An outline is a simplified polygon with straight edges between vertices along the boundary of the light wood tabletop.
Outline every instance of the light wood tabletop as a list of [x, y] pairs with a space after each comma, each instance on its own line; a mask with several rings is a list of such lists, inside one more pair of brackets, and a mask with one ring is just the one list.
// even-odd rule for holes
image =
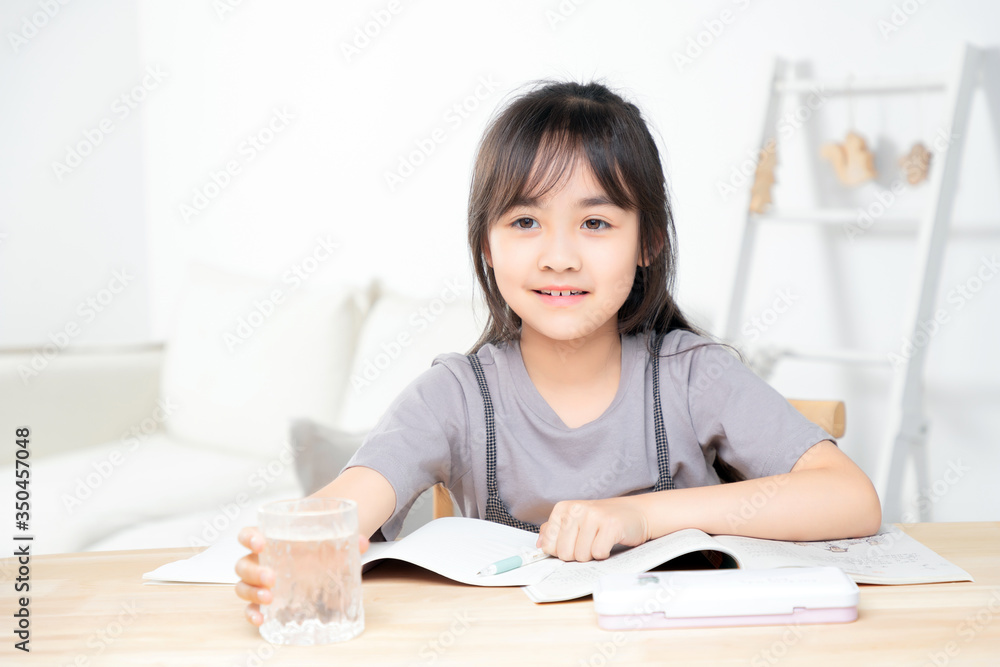
[[3, 582], [0, 598], [4, 629], [0, 665], [130, 665], [264, 666], [291, 665], [475, 665], [503, 663], [590, 666], [617, 664], [836, 665], [1000, 665], [1000, 522], [899, 524], [906, 532], [971, 574], [976, 582], [889, 586], [862, 585], [858, 620], [848, 624], [611, 631], [599, 629], [591, 597], [560, 603], [534, 604], [517, 587], [493, 588], [460, 584], [407, 563], [388, 560], [364, 575], [365, 631], [349, 642], [314, 647], [272, 646], [244, 619], [244, 603], [229, 586], [144, 584], [141, 575], [171, 561], [188, 557], [200, 549], [164, 549], [33, 556], [30, 563], [30, 655], [15, 649], [12, 618], [21, 593], [14, 593], [15, 558], [0, 560]]

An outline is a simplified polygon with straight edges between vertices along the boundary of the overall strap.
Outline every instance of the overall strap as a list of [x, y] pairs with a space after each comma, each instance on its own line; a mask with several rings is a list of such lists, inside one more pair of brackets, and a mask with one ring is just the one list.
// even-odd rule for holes
[[652, 491], [655, 492], [675, 488], [670, 472], [669, 451], [661, 405], [659, 381], [659, 353], [664, 334], [657, 334], [653, 346], [655, 353], [652, 359], [653, 369], [654, 415], [655, 432], [657, 451], [657, 457], [659, 477]]
[[498, 488], [496, 476], [496, 440], [493, 407], [481, 363], [476, 353], [467, 355], [475, 373], [484, 404], [486, 428], [486, 441], [487, 482], [488, 492], [485, 519], [491, 521], [536, 533], [540, 532], [540, 526], [519, 520], [511, 515], [500, 498]]

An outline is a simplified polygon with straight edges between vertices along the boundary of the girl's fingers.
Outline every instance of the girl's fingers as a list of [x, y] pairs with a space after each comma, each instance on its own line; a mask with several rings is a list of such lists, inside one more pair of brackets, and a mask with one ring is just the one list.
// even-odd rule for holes
[[251, 604], [246, 607], [245, 615], [249, 623], [259, 627], [263, 622], [263, 618], [258, 604]]
[[274, 574], [270, 568], [259, 566], [256, 555], [248, 555], [240, 559], [235, 566], [235, 571], [244, 582], [252, 586], [263, 587], [268, 588], [274, 585]]
[[265, 604], [269, 604], [273, 598], [273, 594], [268, 588], [256, 587], [241, 581], [236, 584], [235, 589], [237, 596], [252, 603]]
[[264, 546], [264, 541], [262, 533], [256, 527], [248, 526], [241, 529], [238, 535], [238, 542], [255, 553], [262, 551]]

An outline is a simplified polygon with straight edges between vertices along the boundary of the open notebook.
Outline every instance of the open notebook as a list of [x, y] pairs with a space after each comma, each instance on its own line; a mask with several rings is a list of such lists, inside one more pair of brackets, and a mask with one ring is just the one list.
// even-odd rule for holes
[[[891, 584], [973, 581], [969, 574], [892, 525], [884, 525], [877, 534], [867, 538], [809, 542], [789, 542], [725, 535], [711, 536], [697, 529], [684, 529], [634, 547], [616, 546], [609, 558], [600, 561], [566, 562], [551, 557], [498, 575], [480, 576], [476, 573], [489, 563], [535, 548], [538, 534], [485, 520], [461, 517], [441, 517], [425, 524], [403, 539], [392, 542], [372, 543], [362, 558], [364, 573], [386, 558], [407, 561], [458, 582], [483, 586], [522, 586], [528, 598], [537, 603], [569, 600], [590, 595], [597, 581], [606, 574], [647, 572], [679, 557], [700, 552], [718, 564], [754, 569], [788, 566], [832, 565], [841, 568], [858, 583]], [[151, 582], [215, 583], [235, 584], [239, 579], [234, 570], [237, 559], [250, 552], [234, 540], [215, 544], [194, 557], [170, 563], [142, 576]]]

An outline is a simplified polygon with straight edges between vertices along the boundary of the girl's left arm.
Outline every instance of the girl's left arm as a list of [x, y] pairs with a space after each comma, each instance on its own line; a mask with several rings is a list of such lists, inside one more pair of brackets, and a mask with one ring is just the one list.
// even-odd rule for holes
[[788, 473], [718, 485], [671, 490], [628, 497], [637, 503], [647, 522], [648, 540], [688, 527], [699, 528], [710, 534], [729, 534], [792, 541], [826, 540], [866, 536], [876, 533], [881, 525], [881, 506], [875, 488], [865, 473], [831, 441], [825, 439], [807, 450]]
[[554, 507], [549, 519], [541, 528], [537, 546], [564, 560], [606, 559], [615, 544], [633, 546], [684, 528], [698, 528], [710, 534], [727, 534], [792, 541], [826, 540], [866, 536], [876, 533], [881, 523], [881, 505], [873, 485], [865, 473], [831, 441], [825, 439], [807, 450], [788, 473], [736, 482], [700, 487], [677, 489], [592, 501], [562, 501]]

